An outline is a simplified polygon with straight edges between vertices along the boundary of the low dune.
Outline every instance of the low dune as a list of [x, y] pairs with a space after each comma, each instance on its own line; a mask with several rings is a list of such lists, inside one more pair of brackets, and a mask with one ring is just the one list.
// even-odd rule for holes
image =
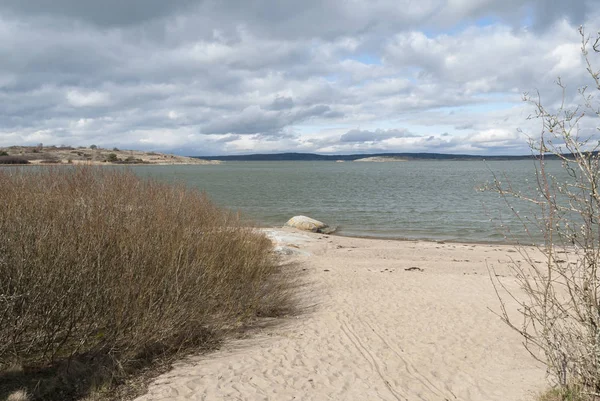
[[544, 368], [522, 348], [520, 337], [505, 326], [491, 310], [498, 310], [499, 304], [492, 287], [486, 265], [492, 267], [506, 286], [517, 290], [505, 263], [511, 258], [520, 258], [510, 246], [404, 241], [374, 240], [306, 233], [287, 230], [266, 230], [276, 243], [278, 251], [289, 260], [298, 262], [295, 268], [306, 280], [302, 295], [303, 311], [299, 315], [280, 319], [280, 323], [248, 338], [229, 341], [218, 352], [189, 358], [176, 364], [173, 370], [157, 378], [138, 401], [163, 400], [419, 400], [521, 401], [532, 400], [546, 385]]

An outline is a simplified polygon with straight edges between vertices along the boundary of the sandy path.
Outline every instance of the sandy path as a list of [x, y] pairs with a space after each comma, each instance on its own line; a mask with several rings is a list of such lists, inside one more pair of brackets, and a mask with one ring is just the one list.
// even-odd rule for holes
[[[499, 274], [506, 274], [501, 262], [517, 255], [508, 247], [486, 245], [446, 244], [357, 239], [313, 234], [279, 233], [279, 241], [296, 243], [306, 255], [289, 256], [300, 261], [310, 281], [303, 302], [314, 306], [301, 316], [285, 319], [281, 325], [264, 331], [251, 339], [234, 341], [215, 353], [182, 361], [170, 372], [159, 377], [139, 400], [444, 400], [502, 401], [532, 400], [535, 393], [544, 387], [544, 371], [522, 348], [519, 337], [504, 326], [488, 309], [498, 305], [488, 277], [485, 261], [498, 268]], [[411, 267], [418, 267], [424, 270], [405, 271]]]

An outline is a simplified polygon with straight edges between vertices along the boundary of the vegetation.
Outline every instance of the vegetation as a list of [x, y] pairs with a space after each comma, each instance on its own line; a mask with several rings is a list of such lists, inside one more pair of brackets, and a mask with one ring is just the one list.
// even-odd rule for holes
[[131, 172], [87, 166], [67, 169], [51, 168], [40, 170], [0, 170], [0, 322], [0, 399], [9, 394], [27, 394], [34, 399], [70, 399], [85, 395], [96, 388], [113, 385], [150, 362], [190, 350], [213, 346], [227, 333], [249, 324], [258, 316], [272, 316], [287, 312], [290, 307], [290, 280], [276, 260], [270, 242], [262, 233], [243, 227], [238, 215], [218, 209], [202, 193], [188, 188], [140, 179]]
[[29, 162], [27, 159], [20, 157], [11, 156], [5, 155], [0, 155], [0, 164], [29, 164]]
[[[600, 400], [600, 157], [598, 153], [600, 141], [579, 135], [581, 127], [595, 120], [585, 119], [586, 115], [600, 117], [600, 104], [585, 86], [580, 91], [582, 102], [578, 107], [568, 108], [565, 101], [555, 112], [547, 109], [538, 98], [525, 97], [535, 108], [535, 117], [543, 124], [540, 138], [530, 144], [538, 154], [537, 163], [538, 192], [532, 195], [525, 195], [496, 179], [495, 187], [512, 205], [512, 196], [538, 205], [538, 216], [528, 218], [515, 213], [528, 231], [542, 231], [545, 240], [538, 250], [545, 256], [543, 262], [536, 261], [536, 257], [526, 248], [519, 248], [524, 262], [512, 263], [511, 267], [522, 291], [510, 291], [499, 278], [494, 281], [501, 303], [500, 317], [523, 337], [525, 346], [531, 355], [546, 365], [550, 377], [554, 380], [555, 388], [540, 397], [542, 401], [583, 401]], [[581, 29], [583, 55], [593, 84], [592, 91], [600, 90], [600, 72], [593, 69], [590, 57], [600, 51], [600, 36], [592, 43]], [[566, 179], [549, 175], [544, 167], [549, 154], [561, 160]], [[516, 303], [521, 316], [510, 314], [507, 305]], [[566, 89], [559, 80], [560, 88]]]
[[537, 401], [584, 401], [589, 400], [584, 393], [580, 387], [575, 387], [569, 388], [557, 387], [559, 388], [554, 388], [543, 393], [539, 396]]
[[51, 145], [42, 147], [38, 145], [37, 147], [31, 146], [13, 146], [0, 148], [0, 157], [5, 156], [17, 157], [27, 161], [32, 164], [100, 164], [105, 163], [120, 164], [216, 164], [216, 163], [200, 159], [153, 152], [148, 152], [132, 150], [120, 150], [114, 147], [112, 151], [106, 149], [95, 147], [94, 149], [86, 148], [81, 148], [74, 149], [73, 147], [64, 145], [58, 146]]

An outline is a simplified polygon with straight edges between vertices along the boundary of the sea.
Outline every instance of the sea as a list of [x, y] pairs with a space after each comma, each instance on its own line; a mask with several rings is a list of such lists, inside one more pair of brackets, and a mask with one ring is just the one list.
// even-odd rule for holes
[[[536, 165], [533, 160], [504, 161], [430, 161], [420, 160], [401, 162], [342, 162], [318, 161], [224, 162], [218, 165], [147, 166], [130, 167], [136, 174], [170, 182], [178, 182], [203, 191], [218, 205], [240, 213], [251, 224], [262, 227], [282, 227], [292, 216], [303, 215], [314, 218], [336, 228], [339, 235], [394, 239], [418, 239], [442, 241], [481, 242], [535, 242], [541, 238], [537, 223], [540, 213], [539, 207], [529, 202], [493, 191], [495, 180], [532, 199], [539, 199]], [[546, 173], [559, 177], [564, 174], [559, 161], [546, 161]]]

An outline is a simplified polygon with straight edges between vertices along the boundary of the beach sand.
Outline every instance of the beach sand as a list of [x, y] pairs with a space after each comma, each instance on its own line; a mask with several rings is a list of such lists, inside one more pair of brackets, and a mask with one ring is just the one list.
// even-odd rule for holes
[[158, 377], [138, 400], [440, 400], [504, 401], [531, 400], [547, 385], [543, 366], [533, 360], [521, 344], [521, 338], [504, 325], [489, 309], [497, 311], [499, 304], [492, 286], [486, 265], [493, 267], [507, 287], [517, 289], [505, 263], [511, 258], [521, 259], [511, 246], [410, 241], [374, 240], [298, 232], [291, 229], [266, 230], [278, 244], [278, 251], [289, 254], [285, 259], [297, 261], [296, 269], [303, 274], [302, 301], [304, 309], [299, 315], [279, 319], [279, 324], [258, 331], [248, 338], [229, 341], [217, 352], [188, 358], [176, 364], [172, 371]]

